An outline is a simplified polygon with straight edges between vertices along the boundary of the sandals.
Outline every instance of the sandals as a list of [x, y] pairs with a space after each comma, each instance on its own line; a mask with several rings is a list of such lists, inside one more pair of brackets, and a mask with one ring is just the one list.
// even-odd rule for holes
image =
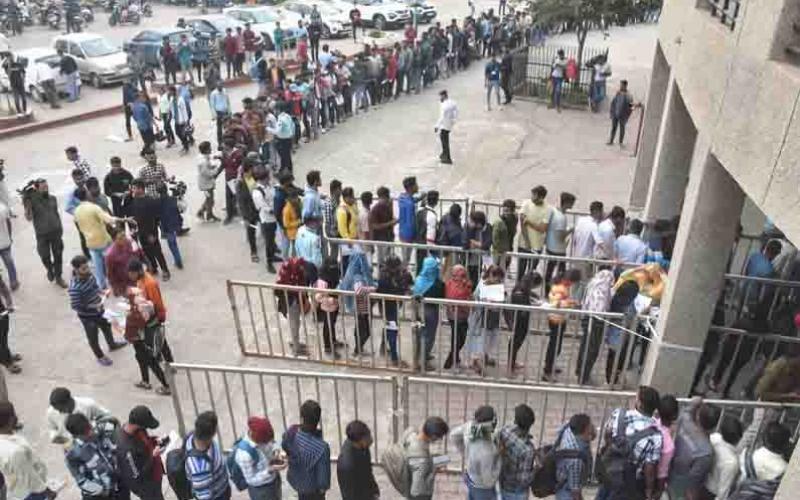
[[146, 390], [150, 390], [152, 389], [152, 385], [150, 383], [142, 382], [141, 381], [135, 384], [134, 385], [134, 386], [140, 389]]

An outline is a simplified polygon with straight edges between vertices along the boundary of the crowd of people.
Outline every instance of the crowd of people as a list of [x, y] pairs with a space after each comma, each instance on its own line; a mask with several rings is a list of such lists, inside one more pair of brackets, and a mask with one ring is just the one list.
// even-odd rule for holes
[[[632, 408], [619, 407], [604, 415], [596, 457], [591, 450], [599, 432], [589, 414], [577, 413], [558, 426], [553, 443], [534, 442], [535, 411], [525, 403], [515, 406], [512, 421], [502, 425], [493, 406], [479, 406], [469, 421], [450, 423], [437, 416], [427, 416], [419, 426], [408, 428], [377, 457], [396, 492], [381, 492], [372, 469], [373, 434], [367, 424], [357, 419], [347, 423], [336, 464], [336, 477], [342, 500], [357, 500], [397, 496], [414, 500], [436, 498], [436, 476], [455, 458], [442, 454], [437, 443], [448, 440], [463, 458], [463, 474], [469, 500], [513, 500], [554, 495], [557, 500], [580, 500], [595, 468], [600, 485], [596, 500], [658, 499], [667, 492], [672, 499], [771, 499], [786, 470], [793, 446], [790, 429], [778, 421], [778, 414], [753, 419], [746, 428], [740, 419], [697, 397], [681, 409], [674, 395], [661, 395], [652, 387], [640, 386]], [[331, 447], [322, 432], [325, 425], [321, 403], [307, 399], [299, 408], [299, 422], [286, 428], [280, 441], [268, 416], [246, 415], [246, 430], [226, 453], [217, 438], [220, 422], [213, 410], [198, 413], [192, 430], [179, 442], [171, 443], [175, 433], [156, 436], [161, 423], [147, 406], [134, 406], [123, 423], [91, 398], [74, 396], [64, 386], [52, 390], [46, 412], [50, 441], [64, 448], [65, 464], [85, 500], [128, 500], [132, 494], [143, 499], [162, 499], [164, 477], [178, 499], [229, 500], [234, 489], [247, 492], [250, 500], [273, 500], [282, 498], [283, 475], [301, 500], [323, 500], [332, 485]], [[0, 401], [0, 468], [10, 497], [28, 500], [54, 498], [56, 494], [49, 485], [46, 467], [26, 439], [15, 432], [18, 422], [13, 404]], [[773, 378], [759, 385], [764, 394], [787, 389]]]

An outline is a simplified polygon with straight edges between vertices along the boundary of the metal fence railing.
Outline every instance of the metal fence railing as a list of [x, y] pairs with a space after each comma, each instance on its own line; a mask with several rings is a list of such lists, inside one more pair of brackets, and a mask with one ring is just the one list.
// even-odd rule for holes
[[398, 379], [390, 376], [344, 374], [235, 367], [194, 364], [172, 363], [170, 372], [173, 402], [180, 434], [184, 435], [193, 428], [194, 420], [199, 413], [209, 410], [215, 411], [219, 419], [218, 438], [221, 446], [226, 449], [232, 446], [233, 442], [247, 432], [247, 418], [252, 415], [268, 416], [274, 428], [276, 440], [280, 440], [283, 431], [300, 422], [299, 409], [304, 400], [312, 399], [321, 403], [323, 408], [322, 433], [331, 446], [331, 455], [335, 458], [344, 439], [346, 426], [351, 420], [359, 419], [368, 424], [373, 431], [374, 441], [371, 449], [373, 459], [377, 461], [385, 447], [398, 439], [398, 413], [390, 410], [398, 407]]
[[721, 23], [727, 26], [734, 31], [741, 4], [744, 0], [704, 0], [707, 4], [707, 8], [710, 10], [712, 17], [718, 17]]
[[[271, 284], [228, 281], [228, 291], [241, 353], [247, 356], [289, 359], [352, 367], [476, 380], [501, 380], [517, 383], [554, 383], [566, 385], [582, 385], [605, 382], [612, 388], [636, 385], [647, 348], [651, 329], [637, 326], [649, 320], [644, 316], [627, 325], [622, 314], [592, 312], [536, 306], [426, 298], [418, 301], [409, 296], [369, 294], [370, 316], [358, 316], [356, 308], [346, 304], [354, 298], [353, 292]], [[322, 312], [314, 301], [332, 297], [339, 304], [336, 312]], [[304, 314], [298, 309], [281, 313], [279, 303], [288, 301], [310, 304]], [[307, 346], [307, 353], [297, 354], [291, 347], [297, 341]], [[339, 350], [339, 356], [325, 346], [334, 346], [336, 342], [346, 342], [347, 347]], [[397, 306], [397, 316], [386, 313]]]
[[566, 60], [573, 59], [584, 63], [579, 69], [579, 78], [575, 81], [564, 82], [561, 97], [562, 104], [569, 105], [588, 106], [588, 101], [592, 70], [585, 66], [585, 62], [608, 51], [604, 49], [584, 47], [582, 60], [578, 55], [576, 46], [560, 46], [546, 45], [529, 47], [526, 70], [526, 83], [524, 95], [538, 99], [549, 101], [551, 97], [552, 89], [551, 79], [552, 65], [559, 49], [564, 50]]
[[[553, 442], [560, 427], [575, 413], [587, 413], [601, 429], [614, 408], [632, 408], [636, 393], [576, 388], [529, 386], [483, 381], [466, 381], [434, 377], [376, 376], [342, 374], [317, 371], [291, 371], [177, 363], [169, 366], [173, 403], [181, 436], [191, 430], [195, 415], [207, 410], [215, 411], [219, 418], [219, 443], [225, 449], [229, 449], [234, 440], [245, 433], [247, 418], [252, 415], [269, 416], [278, 440], [288, 427], [299, 422], [299, 407], [306, 398], [318, 401], [322, 408], [321, 430], [331, 449], [332, 460], [338, 456], [347, 424], [354, 419], [361, 419], [371, 428], [374, 441], [371, 448], [373, 462], [377, 463], [389, 443], [396, 442], [406, 427], [418, 428], [428, 416], [440, 416], [453, 427], [469, 420], [477, 406], [488, 404], [495, 408], [499, 426], [513, 422], [514, 406], [525, 403], [535, 410], [536, 421], [531, 433], [537, 445]], [[721, 408], [723, 416], [730, 415], [740, 419], [745, 426], [750, 426], [755, 439], [767, 418], [761, 420], [757, 413], [770, 412], [769, 418], [783, 422], [797, 436], [800, 405], [729, 400], [706, 400]], [[464, 464], [447, 439], [433, 446], [432, 452], [451, 455], [450, 471], [460, 471]], [[601, 443], [599, 438], [593, 445], [596, 453]], [[680, 398], [681, 406], [690, 401]]]

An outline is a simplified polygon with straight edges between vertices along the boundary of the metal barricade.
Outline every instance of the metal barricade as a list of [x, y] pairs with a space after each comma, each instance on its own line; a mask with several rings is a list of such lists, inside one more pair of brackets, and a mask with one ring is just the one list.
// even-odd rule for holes
[[[462, 223], [466, 220], [466, 216], [470, 211], [470, 199], [466, 197], [453, 197], [455, 198], [440, 197], [435, 209], [438, 218], [441, 220], [442, 217], [448, 213], [452, 205], [458, 204], [461, 208], [462, 212]], [[398, 197], [394, 196], [392, 197], [393, 205], [393, 210], [396, 217], [399, 214]], [[425, 201], [425, 198], [422, 198], [420, 203]], [[361, 209], [360, 204], [358, 209]]]
[[[629, 392], [534, 386], [523, 386], [482, 381], [478, 382], [421, 377], [407, 377], [400, 382], [403, 428], [420, 426], [428, 416], [439, 416], [449, 423], [451, 428], [473, 418], [473, 412], [481, 405], [492, 405], [497, 415], [498, 428], [506, 424], [513, 423], [515, 406], [525, 403], [534, 410], [536, 417], [534, 426], [530, 432], [537, 446], [554, 442], [560, 428], [567, 423], [572, 415], [582, 413], [589, 415], [593, 424], [603, 430], [613, 410], [617, 408], [633, 408], [636, 397], [636, 392]], [[753, 436], [756, 440], [764, 425], [764, 419], [754, 411], [769, 410], [773, 412], [773, 417], [787, 425], [796, 436], [800, 429], [797, 420], [800, 415], [800, 404], [787, 404], [747, 401], [721, 400], [705, 400], [721, 409], [721, 418], [729, 415], [740, 419], [746, 428], [754, 423]], [[433, 446], [432, 453], [450, 455], [450, 470], [461, 470], [464, 464], [463, 459], [448, 440], [443, 440]], [[602, 444], [603, 432], [599, 432], [593, 446], [596, 457]], [[692, 400], [680, 398], [678, 403], [685, 408]]]
[[398, 407], [398, 379], [388, 376], [356, 375], [301, 371], [276, 370], [195, 364], [172, 363], [169, 370], [173, 401], [180, 434], [184, 435], [192, 429], [194, 420], [200, 412], [213, 410], [219, 418], [218, 437], [220, 445], [225, 449], [230, 448], [234, 441], [247, 433], [247, 418], [253, 415], [268, 416], [273, 426], [277, 440], [288, 427], [299, 422], [299, 409], [304, 400], [315, 399], [323, 408], [321, 426], [323, 435], [331, 446], [331, 456], [335, 459], [344, 440], [347, 423], [355, 419], [363, 420], [372, 429], [374, 440], [371, 450], [373, 459], [377, 461], [385, 447], [398, 439], [399, 426], [398, 413], [391, 410]]
[[[287, 359], [367, 369], [387, 370], [408, 373], [421, 372], [427, 375], [475, 380], [501, 380], [517, 383], [552, 383], [568, 385], [583, 385], [605, 381], [612, 387], [635, 386], [648, 348], [649, 330], [637, 330], [636, 325], [623, 325], [623, 315], [500, 303], [462, 301], [428, 298], [419, 301], [411, 297], [373, 293], [358, 299], [353, 292], [273, 284], [229, 281], [228, 288], [240, 349], [244, 356]], [[323, 312], [317, 304], [330, 296], [338, 306], [337, 311]], [[369, 314], [360, 314], [354, 300], [369, 300]], [[295, 352], [294, 343], [304, 344], [305, 352]], [[336, 343], [346, 341], [350, 346], [337, 350]], [[279, 305], [287, 302], [298, 306], [286, 308]]]
[[777, 313], [781, 312], [785, 304], [797, 304], [800, 291], [800, 282], [774, 279], [761, 278], [732, 274], [725, 274], [724, 301], [726, 316], [726, 322], [730, 323], [741, 317], [743, 313], [760, 314], [766, 313], [768, 319], [774, 319]]

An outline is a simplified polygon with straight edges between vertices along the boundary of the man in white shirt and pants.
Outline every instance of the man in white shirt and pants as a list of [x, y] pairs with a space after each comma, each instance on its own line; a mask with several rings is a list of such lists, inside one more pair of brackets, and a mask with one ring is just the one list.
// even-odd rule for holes
[[442, 152], [440, 156], [440, 162], [446, 164], [453, 164], [450, 153], [449, 136], [458, 115], [458, 109], [456, 104], [453, 100], [449, 99], [446, 89], [439, 92], [440, 98], [440, 116], [435, 128], [435, 132], [439, 133], [442, 147]]

